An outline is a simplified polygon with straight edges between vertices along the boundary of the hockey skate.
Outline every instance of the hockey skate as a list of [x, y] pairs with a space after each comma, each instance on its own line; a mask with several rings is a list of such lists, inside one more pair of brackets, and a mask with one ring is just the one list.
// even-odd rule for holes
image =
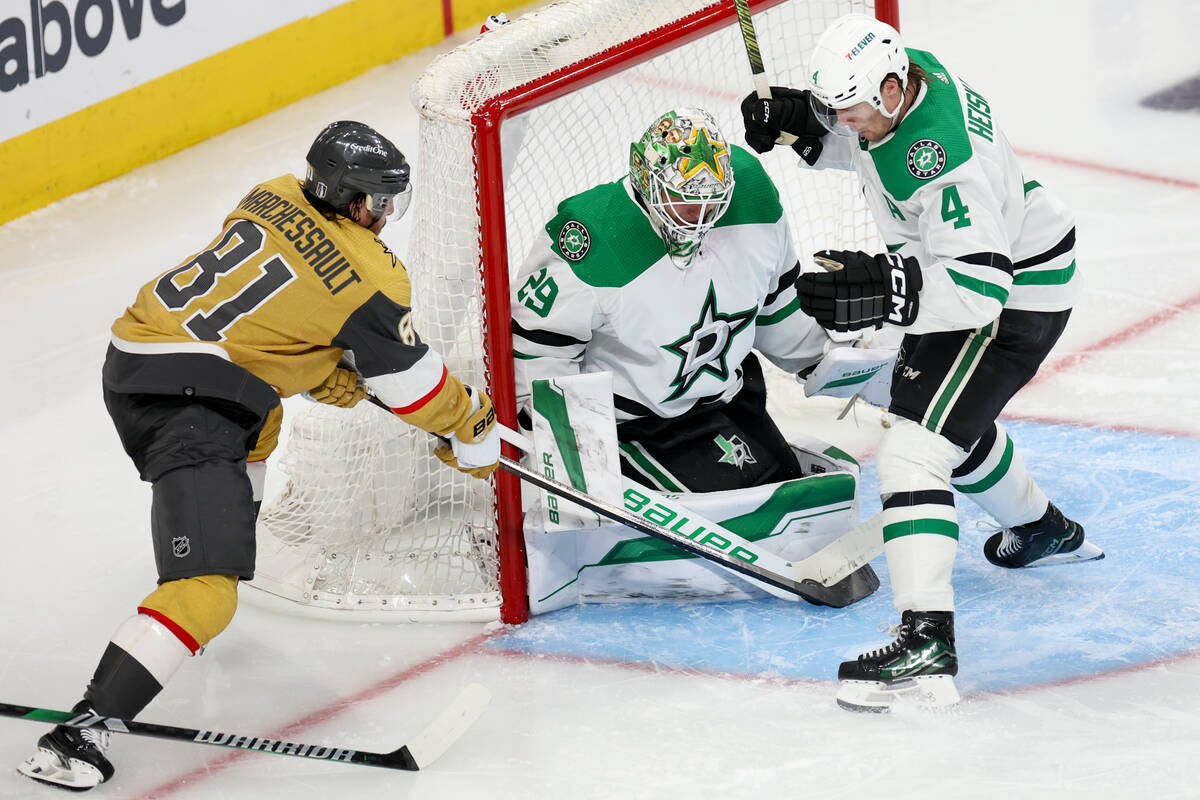
[[[38, 782], [73, 791], [86, 791], [113, 777], [115, 769], [106, 756], [110, 735], [108, 731], [88, 728], [84, 729], [58, 725], [38, 740], [37, 750], [17, 768], [18, 772]], [[85, 712], [90, 710], [77, 704], [74, 710]]]
[[1098, 547], [1085, 541], [1083, 526], [1067, 517], [1051, 502], [1044, 515], [1036, 521], [1002, 530], [987, 539], [984, 545], [984, 555], [991, 564], [1007, 568], [1037, 567], [1072, 561], [1082, 561], [1102, 559], [1105, 555]]
[[902, 703], [925, 708], [947, 707], [958, 703], [960, 698], [953, 679], [958, 670], [953, 631], [953, 612], [903, 611], [901, 625], [891, 628], [896, 640], [886, 647], [863, 654], [853, 661], [843, 662], [839, 668], [840, 687], [837, 697], [838, 705], [849, 711], [883, 713]]

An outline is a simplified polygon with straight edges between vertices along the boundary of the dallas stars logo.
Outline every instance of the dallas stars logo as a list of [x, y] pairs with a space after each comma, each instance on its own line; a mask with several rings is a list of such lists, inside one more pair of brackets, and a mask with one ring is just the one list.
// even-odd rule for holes
[[688, 147], [687, 155], [680, 161], [679, 170], [684, 180], [689, 179], [693, 177], [703, 169], [707, 169], [722, 183], [725, 179], [724, 172], [719, 159], [727, 155], [728, 151], [727, 144], [718, 140], [710, 139], [708, 130], [701, 127], [693, 130], [692, 135], [686, 143]]
[[746, 442], [736, 435], [729, 439], [718, 433], [714, 440], [723, 454], [717, 463], [728, 463], [741, 470], [745, 465], [757, 463]]
[[675, 378], [670, 384], [674, 391], [664, 400], [673, 400], [685, 394], [700, 377], [707, 373], [715, 376], [723, 381], [728, 379], [730, 374], [726, 358], [735, 336], [751, 324], [758, 310], [757, 306], [730, 314], [720, 313], [717, 308], [714, 286], [711, 282], [698, 319], [691, 327], [689, 332], [674, 342], [662, 347], [681, 358], [681, 362]]
[[927, 180], [941, 173], [946, 164], [946, 154], [944, 148], [936, 141], [929, 139], [922, 139], [915, 142], [907, 152], [907, 165], [911, 174], [918, 179]]

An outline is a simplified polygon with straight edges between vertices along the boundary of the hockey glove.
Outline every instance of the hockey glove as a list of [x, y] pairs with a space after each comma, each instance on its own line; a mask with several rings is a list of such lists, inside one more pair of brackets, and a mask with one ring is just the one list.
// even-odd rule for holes
[[879, 328], [886, 322], [899, 326], [909, 326], [916, 320], [922, 279], [919, 265], [915, 258], [904, 258], [896, 254], [870, 255], [864, 252], [823, 250], [813, 256], [827, 271], [800, 274], [796, 284], [801, 309], [826, 329], [837, 331], [854, 331], [872, 327]]
[[771, 86], [771, 98], [761, 99], [753, 92], [742, 101], [741, 108], [746, 132], [745, 138], [750, 147], [760, 154], [771, 151], [782, 131], [798, 137], [791, 147], [811, 166], [817, 161], [823, 147], [821, 139], [828, 131], [812, 114], [809, 99], [810, 91]]
[[359, 380], [357, 373], [337, 366], [321, 385], [309, 390], [307, 394], [310, 398], [319, 402], [345, 408], [354, 407], [365, 395], [365, 389]]
[[495, 426], [495, 410], [487, 394], [471, 387], [466, 387], [471, 396], [473, 411], [457, 430], [435, 449], [435, 456], [448, 465], [477, 478], [486, 480], [497, 467], [500, 454], [500, 443], [499, 432]]

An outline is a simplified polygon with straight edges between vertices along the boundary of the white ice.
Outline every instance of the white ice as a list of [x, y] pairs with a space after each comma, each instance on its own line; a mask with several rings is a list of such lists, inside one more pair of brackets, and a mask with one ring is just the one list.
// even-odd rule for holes
[[[90, 795], [99, 798], [435, 798], [886, 797], [1055, 798], [1200, 797], [1193, 759], [1200, 751], [1200, 619], [1195, 456], [1154, 464], [1158, 445], [1130, 445], [1127, 471], [1118, 435], [1163, 434], [1163, 453], [1194, 451], [1199, 430], [1200, 252], [1200, 112], [1148, 111], [1137, 100], [1196, 75], [1200, 6], [1183, 0], [1013, 0], [1009, 2], [901, 0], [902, 28], [910, 45], [931, 50], [987, 96], [1030, 173], [1062, 195], [1078, 215], [1079, 261], [1087, 286], [1069, 329], [1037, 380], [1014, 400], [1007, 416], [1086, 437], [1110, 454], [1096, 467], [1086, 447], [1055, 463], [1053, 434], [1037, 440], [1047, 463], [1062, 464], [1058, 483], [1080, 477], [1080, 498], [1097, 518], [1123, 520], [1126, 530], [1088, 531], [1119, 544], [1104, 564], [1112, 580], [1090, 591], [1086, 613], [1113, 635], [1083, 639], [1055, 621], [1077, 610], [1054, 599], [1084, 579], [1086, 565], [997, 578], [978, 565], [978, 540], [963, 538], [963, 575], [980, 576], [958, 599], [970, 609], [1001, 608], [1010, 596], [1029, 591], [1046, 606], [1045, 635], [1058, 651], [1104, 660], [1167, 631], [1174, 638], [1150, 657], [1132, 656], [1124, 667], [1006, 690], [979, 687], [955, 713], [856, 717], [835, 707], [833, 682], [642, 659], [538, 652], [538, 641], [581, 635], [549, 616], [525, 653], [489, 647], [485, 624], [376, 625], [309, 621], [244, 602], [234, 622], [202, 657], [190, 661], [142, 716], [148, 721], [387, 751], [409, 739], [467, 682], [483, 681], [496, 696], [484, 717], [430, 769], [414, 775], [131, 737], [115, 737], [116, 778]], [[259, 179], [299, 170], [313, 132], [333, 118], [363, 119], [415, 151], [416, 120], [407, 98], [412, 79], [448, 41], [0, 227], [0, 340], [9, 342], [0, 390], [5, 567], [0, 585], [0, 702], [68, 709], [78, 698], [112, 630], [151, 588], [155, 577], [147, 524], [149, 493], [121, 451], [100, 399], [99, 369], [110, 325], [144, 281], [208, 241], [233, 202]], [[0, 762], [14, 766], [27, 755], [44, 726], [1, 719]], [[867, 414], [827, 435], [857, 453], [869, 454], [877, 432]], [[6, 768], [0, 771], [0, 798], [55, 797]], [[1167, 619], [1146, 624], [1108, 609], [1128, 591]], [[780, 390], [772, 407], [792, 425], [819, 418]], [[769, 647], [763, 632], [746, 623], [735, 646], [749, 652]], [[962, 670], [1020, 647], [1019, 630]], [[1134, 542], [1164, 553], [1163, 559], [1119, 558]], [[401, 253], [408, 236], [402, 223], [387, 234]], [[1154, 579], [1174, 559], [1169, 588]], [[882, 643], [860, 626], [853, 641]], [[986, 645], [987, 624], [969, 634]], [[845, 650], [829, 651], [830, 670]]]

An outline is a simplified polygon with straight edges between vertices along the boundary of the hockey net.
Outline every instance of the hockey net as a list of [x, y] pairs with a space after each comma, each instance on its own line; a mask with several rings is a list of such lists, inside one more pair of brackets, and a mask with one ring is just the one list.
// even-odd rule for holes
[[[560, 200], [625, 173], [629, 145], [661, 112], [677, 106], [701, 106], [715, 115], [727, 140], [741, 144], [740, 101], [753, 87], [733, 0], [563, 0], [534, 11], [439, 56], [414, 83], [412, 97], [421, 117], [414, 181], [413, 235], [406, 260], [412, 280], [416, 328], [458, 378], [491, 391], [501, 422], [515, 425], [508, 283]], [[498, 471], [491, 483], [471, 479], [433, 459], [431, 438], [366, 402], [350, 410], [311, 405], [294, 416], [281, 468], [287, 480], [265, 504], [258, 525], [257, 587], [314, 611], [355, 611], [354, 620], [495, 619], [520, 623], [527, 615], [519, 485], [514, 477]], [[782, 147], [762, 158], [782, 194], [800, 254], [829, 247], [880, 248], [852, 173], [799, 171], [792, 151]], [[832, 20], [851, 11], [875, 14], [896, 24], [895, 3], [854, 0], [750, 0], [760, 46], [772, 84], [802, 87], [804, 66], [815, 40]]]

